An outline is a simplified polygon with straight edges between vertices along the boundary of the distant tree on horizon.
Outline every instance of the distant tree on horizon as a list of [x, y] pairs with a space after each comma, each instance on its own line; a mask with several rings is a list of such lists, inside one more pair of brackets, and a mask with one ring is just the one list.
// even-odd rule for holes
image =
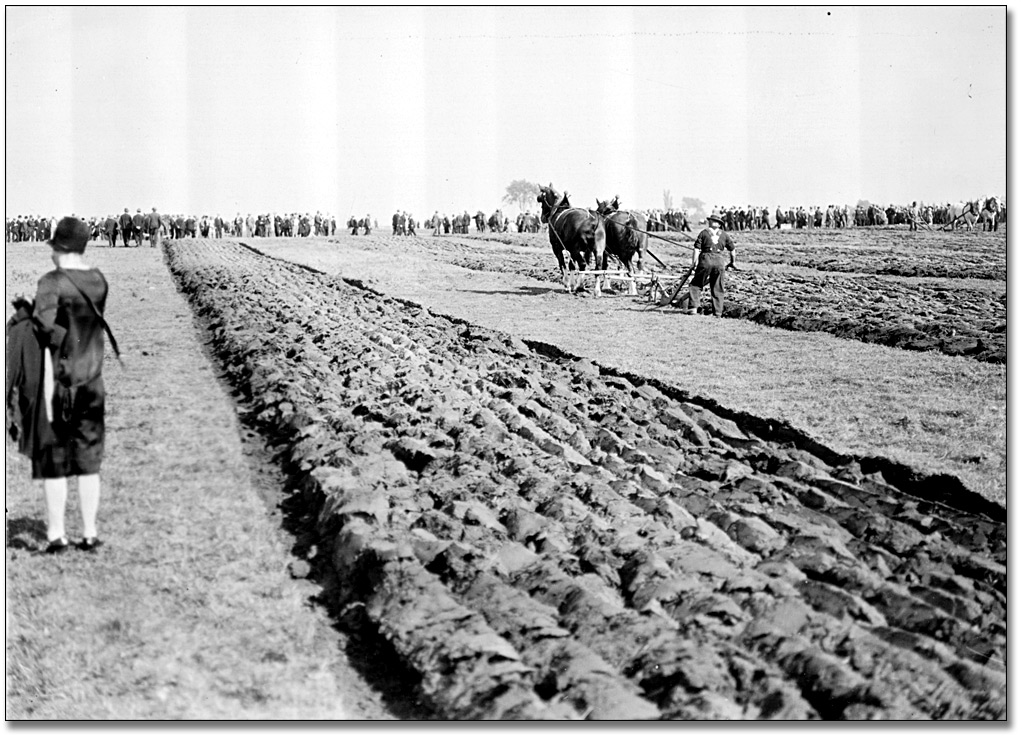
[[536, 202], [539, 194], [539, 185], [526, 179], [519, 179], [511, 182], [506, 188], [502, 201], [512, 205], [516, 205], [522, 213], [532, 208], [531, 203]]
[[673, 209], [673, 197], [671, 193], [670, 189], [663, 189], [663, 202], [665, 210], [669, 210]]

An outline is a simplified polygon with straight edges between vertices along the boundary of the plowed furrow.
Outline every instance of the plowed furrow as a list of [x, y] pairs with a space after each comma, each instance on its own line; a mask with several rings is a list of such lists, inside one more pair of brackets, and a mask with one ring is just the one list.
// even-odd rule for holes
[[336, 604], [360, 607], [406, 665], [421, 674], [421, 693], [442, 714], [456, 718], [1003, 718], [1006, 591], [1004, 523], [910, 496], [881, 476], [864, 474], [858, 462], [835, 468], [811, 453], [764, 437], [662, 387], [610, 374], [588, 361], [545, 357], [513, 337], [457, 323], [226, 242], [170, 244], [170, 267], [211, 331], [218, 354], [264, 430], [284, 447], [283, 459], [317, 523], [318, 547], [337, 581]]

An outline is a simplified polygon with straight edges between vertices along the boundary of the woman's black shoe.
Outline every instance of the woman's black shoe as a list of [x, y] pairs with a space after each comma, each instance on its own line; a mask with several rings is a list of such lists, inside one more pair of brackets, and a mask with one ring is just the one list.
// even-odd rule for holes
[[59, 554], [65, 552], [69, 547], [69, 543], [67, 539], [63, 538], [60, 538], [56, 540], [50, 541], [47, 547], [43, 550], [44, 554]]
[[97, 550], [103, 543], [100, 539], [96, 537], [84, 538], [77, 546], [79, 550], [90, 552]]

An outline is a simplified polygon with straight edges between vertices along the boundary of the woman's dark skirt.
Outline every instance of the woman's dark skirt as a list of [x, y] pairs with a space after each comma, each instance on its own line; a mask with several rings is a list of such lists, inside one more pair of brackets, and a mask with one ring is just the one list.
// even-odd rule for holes
[[104, 451], [105, 423], [105, 390], [102, 375], [87, 383], [70, 388], [57, 383], [53, 399], [53, 429], [57, 439], [56, 443], [40, 449], [32, 459], [33, 479], [61, 478], [99, 473]]

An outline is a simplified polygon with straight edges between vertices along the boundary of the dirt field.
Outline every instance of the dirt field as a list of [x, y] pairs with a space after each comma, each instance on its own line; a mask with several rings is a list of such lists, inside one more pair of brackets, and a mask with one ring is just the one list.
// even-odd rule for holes
[[[317, 513], [315, 571], [345, 615], [370, 622], [410, 668], [420, 673], [422, 698], [448, 717], [737, 718], [996, 718], [1005, 715], [1005, 515], [949, 477], [925, 478], [882, 458], [843, 457], [782, 423], [738, 414], [667, 381], [612, 370], [508, 333], [481, 329], [225, 242], [187, 242], [168, 245], [171, 268], [212, 332], [218, 355], [235, 384], [255, 406], [263, 431], [281, 445], [283, 463], [298, 483], [294, 502]], [[458, 288], [442, 278], [447, 265], [411, 260], [385, 239], [375, 245], [392, 248], [390, 272], [345, 241], [325, 245], [258, 242], [304, 261], [338, 262], [388, 292], [412, 280], [453, 312], [479, 300], [456, 292], [494, 294], [491, 282], [469, 279]], [[613, 332], [612, 300], [604, 307], [505, 278], [509, 293], [495, 299], [509, 316], [522, 299], [556, 323], [556, 309], [586, 312], [584, 321]], [[703, 320], [704, 330], [733, 326]]]
[[[821, 332], [906, 349], [969, 356], [986, 362], [1003, 363], [1006, 357], [1006, 242], [1004, 233], [909, 233], [902, 229], [859, 230], [851, 231], [775, 232], [737, 233], [741, 271], [730, 272], [726, 316], [790, 330]], [[439, 260], [477, 270], [513, 273], [551, 281], [558, 277], [545, 235], [491, 234], [480, 237], [422, 238], [412, 247]], [[650, 249], [670, 271], [683, 272], [689, 264], [687, 241], [673, 233], [669, 242], [650, 239]], [[409, 247], [407, 239], [379, 237], [374, 240], [382, 248]], [[494, 243], [524, 247], [495, 252]], [[651, 256], [646, 263], [660, 266]]]
[[[548, 247], [535, 235], [504, 234], [465, 238], [339, 237], [334, 242], [259, 240], [249, 242], [266, 253], [360, 281], [391, 296], [408, 299], [441, 313], [552, 345], [620, 370], [660, 380], [734, 411], [791, 424], [833, 450], [857, 456], [879, 455], [929, 474], [950, 474], [975, 491], [1003, 505], [1006, 492], [1006, 368], [967, 357], [950, 358], [939, 350], [894, 349], [853, 339], [836, 339], [789, 315], [781, 321], [793, 329], [771, 329], [745, 319], [728, 319], [719, 324], [681, 316], [674, 310], [656, 310], [638, 299], [569, 297], [554, 283], [556, 268]], [[789, 286], [805, 278], [805, 269], [777, 265], [743, 264], [749, 271], [729, 275], [730, 301], [741, 287], [747, 300], [753, 283], [761, 301], [776, 300], [772, 284], [784, 278]], [[920, 295], [901, 301], [901, 320], [917, 321], [933, 318], [934, 310]], [[1005, 299], [1005, 282], [966, 280], [964, 285], [985, 291], [989, 303]], [[897, 290], [930, 291], [932, 282], [913, 278], [871, 277], [889, 279]], [[743, 248], [739, 260], [778, 251], [776, 246]], [[658, 243], [655, 252], [670, 265], [682, 263], [680, 249], [669, 255]], [[941, 292], [963, 298], [954, 279], [945, 279]], [[982, 241], [991, 258], [1004, 241]], [[830, 293], [827, 310], [849, 309]], [[807, 311], [801, 299], [793, 309]], [[727, 316], [739, 309], [726, 306]], [[929, 248], [918, 259], [924, 264]]]
[[[265, 541], [240, 542], [217, 552], [255, 550], [265, 573], [211, 574], [200, 598], [218, 601], [216, 621], [236, 620], [237, 656], [262, 658], [259, 629], [288, 641], [274, 617], [305, 616], [278, 604], [266, 617], [250, 613], [266, 585], [294, 585], [284, 568], [301, 567], [322, 606], [346, 632], [336, 641], [311, 622], [285, 660], [188, 659], [188, 687], [155, 669], [148, 674], [164, 688], [111, 712], [181, 713], [157, 697], [183, 698], [218, 670], [238, 672], [211, 693], [208, 714], [285, 713], [296, 691], [311, 717], [588, 718], [1004, 718], [1006, 711], [1005, 365], [981, 350], [953, 357], [946, 341], [909, 350], [874, 344], [884, 328], [847, 340], [793, 320], [782, 331], [745, 319], [714, 320], [649, 309], [639, 299], [566, 296], [551, 279], [553, 257], [537, 235], [465, 238], [340, 237], [327, 240], [181, 241], [164, 245], [171, 274], [147, 269], [120, 310], [163, 308], [172, 277], [190, 302], [224, 385], [232, 390], [242, 424], [214, 420], [175, 463], [175, 443], [160, 455], [176, 482], [192, 483], [189, 468], [208, 474], [217, 436], [231, 444], [250, 427], [273, 448], [277, 472], [257, 491], [228, 478], [219, 481], [224, 501], [213, 536], [267, 534], [265, 523], [287, 526], [290, 554]], [[819, 257], [815, 269], [768, 256], [778, 243], [765, 236], [763, 245], [745, 248], [747, 271], [735, 276], [734, 301], [760, 277], [792, 285], [830, 276]], [[8, 532], [9, 597], [59, 604], [59, 592], [44, 590]], [[867, 277], [901, 290], [920, 285], [919, 314], [931, 317], [941, 275], [897, 276], [877, 266]], [[367, 658], [402, 674], [403, 682], [369, 686], [334, 656], [346, 647], [363, 678]], [[997, 302], [1005, 286], [974, 265], [954, 283]], [[26, 702], [60, 667], [34, 672], [29, 647], [20, 648]], [[204, 361], [172, 338], [156, 338], [183, 375]], [[101, 255], [125, 282], [150, 251]], [[283, 518], [242, 510], [252, 492], [280, 501]], [[172, 433], [190, 431], [191, 416], [148, 402]], [[119, 645], [102, 616], [95, 625], [116, 657]], [[327, 653], [329, 678], [313, 676], [317, 648]], [[128, 384], [120, 402], [146, 401], [142, 385]], [[323, 697], [341, 705], [334, 715], [310, 715]], [[8, 264], [7, 283], [25, 283], [31, 272]], [[115, 425], [120, 441], [139, 442], [137, 427]], [[962, 322], [979, 332], [990, 327], [966, 310]], [[26, 620], [17, 619], [22, 637], [42, 640]], [[30, 491], [22, 480], [18, 496], [26, 519]], [[60, 569], [69, 582], [85, 568]], [[138, 454], [119, 446], [120, 463]], [[12, 562], [22, 582], [11, 591]], [[838, 245], [866, 253], [862, 241]], [[236, 651], [229, 636], [217, 651]], [[293, 689], [272, 689], [281, 676]]]

